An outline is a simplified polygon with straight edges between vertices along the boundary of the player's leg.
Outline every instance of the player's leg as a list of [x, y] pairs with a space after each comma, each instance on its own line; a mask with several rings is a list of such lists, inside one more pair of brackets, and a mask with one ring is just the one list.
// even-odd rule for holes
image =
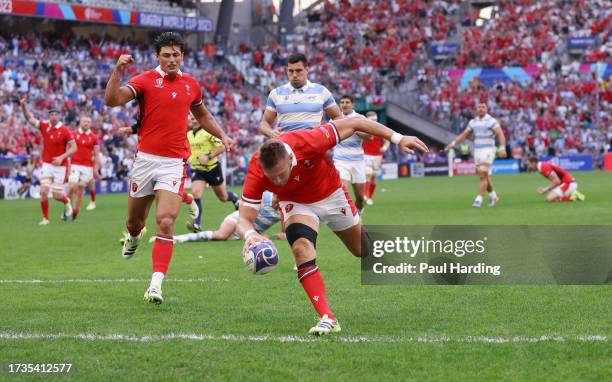
[[477, 164], [477, 171], [479, 178], [479, 183], [477, 196], [476, 196], [472, 205], [474, 207], [480, 207], [482, 204], [483, 196], [486, 191], [487, 186], [488, 182], [487, 178], [488, 172], [488, 168], [482, 164]]
[[187, 228], [194, 232], [199, 232], [201, 229], [201, 224], [202, 208], [201, 199], [206, 186], [206, 182], [197, 178], [197, 174], [194, 174], [194, 177], [192, 181], [191, 189], [193, 197], [194, 202], [198, 208], [198, 215], [190, 225], [189, 223]]
[[352, 186], [355, 198], [355, 205], [360, 213], [361, 214], [363, 210], [364, 206], [365, 198], [365, 184], [366, 180], [365, 171], [365, 161], [359, 161], [354, 163], [351, 176], [352, 182]]
[[80, 211], [80, 208], [82, 203], [82, 199], [86, 185], [85, 183], [79, 183], [77, 186], [76, 193], [74, 197], [73, 208], [72, 220], [75, 221]]
[[341, 240], [347, 249], [356, 257], [362, 257], [362, 225], [358, 223], [348, 228], [340, 231], [333, 231]]
[[353, 183], [352, 185], [354, 196], [355, 194], [355, 205], [360, 213], [363, 211], [365, 200], [365, 183]]
[[40, 187], [40, 199], [41, 210], [43, 218], [39, 224], [41, 225], [45, 225], [49, 224], [49, 202], [48, 197], [52, 181], [52, 177], [43, 177], [40, 181], [41, 186]]
[[172, 257], [174, 240], [173, 233], [175, 220], [179, 213], [182, 200], [179, 194], [165, 189], [159, 189], [155, 191], [156, 211], [156, 216], [155, 216], [157, 232], [152, 251], [152, 276], [150, 285], [144, 296], [145, 301], [159, 304], [163, 302], [161, 293], [163, 280], [167, 272]]
[[62, 217], [62, 220], [65, 220], [72, 215], [72, 207], [70, 199], [66, 195], [65, 188], [65, 184], [68, 179], [67, 166], [53, 166], [53, 182], [51, 185], [51, 191], [54, 199], [64, 204], [64, 209]]
[[128, 207], [126, 219], [126, 223], [127, 232], [122, 239], [123, 245], [122, 254], [124, 259], [131, 259], [137, 250], [138, 245], [144, 234], [147, 217], [151, 206], [154, 200], [154, 195], [136, 196], [128, 195]]
[[88, 183], [88, 187], [90, 194], [90, 201], [87, 207], [86, 208], [87, 211], [92, 210], [96, 208], [96, 198], [95, 183], [95, 179], [92, 177]]
[[227, 190], [226, 187], [222, 171], [220, 164], [217, 164], [212, 170], [207, 173], [206, 181], [213, 189], [218, 199], [223, 202], [229, 201], [232, 202], [236, 210], [239, 208], [238, 202], [239, 198], [236, 194], [232, 192]]

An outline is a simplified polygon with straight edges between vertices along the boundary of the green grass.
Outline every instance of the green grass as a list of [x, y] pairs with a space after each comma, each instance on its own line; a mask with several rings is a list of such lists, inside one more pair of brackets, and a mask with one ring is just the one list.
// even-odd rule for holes
[[[56, 339], [0, 339], [0, 379], [19, 380], [6, 374], [6, 362], [73, 362], [75, 371], [68, 378], [87, 381], [132, 380], [443, 380], [611, 380], [612, 376], [612, 315], [610, 286], [360, 286], [359, 264], [325, 227], [318, 240], [319, 264], [327, 283], [330, 303], [344, 330], [335, 337], [312, 339], [304, 334], [317, 320], [297, 280], [286, 243], [278, 242], [282, 264], [268, 276], [253, 276], [242, 270], [241, 242], [177, 244], [164, 291], [165, 303], [158, 307], [141, 302], [150, 276], [150, 243], [144, 243], [133, 260], [123, 261], [118, 243], [126, 208], [126, 195], [100, 195], [95, 212], [83, 212], [75, 224], [59, 222], [60, 204], [51, 202], [51, 226], [39, 227], [40, 214], [37, 201], [0, 201], [1, 280], [137, 279], [142, 281], [103, 283], [51, 283], [29, 284], [0, 283], [0, 334], [66, 335]], [[588, 197], [585, 203], [548, 204], [534, 190], [546, 180], [538, 175], [503, 175], [493, 177], [502, 203], [494, 208], [471, 209], [477, 183], [475, 177], [404, 179], [379, 183], [375, 205], [365, 209], [364, 224], [610, 224], [612, 173], [575, 173], [581, 191]], [[78, 334], [138, 336], [160, 336], [174, 333], [207, 336], [204, 340], [184, 339], [137, 341], [74, 338]], [[206, 191], [204, 226], [216, 226], [233, 207], [218, 202]], [[466, 342], [467, 337], [500, 339], [543, 337], [560, 337], [564, 339], [531, 343], [523, 340], [507, 343]], [[578, 335], [606, 336], [605, 341], [578, 341]], [[185, 210], [177, 223], [177, 232], [184, 233]], [[155, 229], [151, 218], [148, 225], [150, 232]], [[285, 340], [314, 342], [281, 342]]]

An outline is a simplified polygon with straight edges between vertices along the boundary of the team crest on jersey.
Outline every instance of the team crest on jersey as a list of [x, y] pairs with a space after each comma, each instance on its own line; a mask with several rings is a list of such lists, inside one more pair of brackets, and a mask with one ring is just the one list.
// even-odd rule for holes
[[189, 84], [185, 84], [185, 90], [187, 94], [187, 95], [191, 95], [191, 88]]
[[155, 81], [155, 87], [158, 88], [163, 88], [163, 78], [157, 78]]
[[172, 94], [173, 99], [176, 98], [177, 93], [173, 91]]

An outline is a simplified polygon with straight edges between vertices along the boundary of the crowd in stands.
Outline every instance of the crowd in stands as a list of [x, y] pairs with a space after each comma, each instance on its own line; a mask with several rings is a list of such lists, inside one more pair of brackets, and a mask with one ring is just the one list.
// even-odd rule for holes
[[[79, 116], [86, 115], [92, 117], [92, 129], [98, 136], [101, 142], [101, 177], [108, 179], [118, 179], [128, 177], [137, 137], [120, 138], [117, 134], [119, 127], [130, 126], [135, 122], [136, 102], [131, 102], [122, 107], [109, 108], [103, 105], [104, 90], [111, 71], [119, 55], [127, 51], [134, 56], [136, 64], [128, 68], [125, 80], [137, 73], [155, 67], [157, 62], [151, 49], [142, 45], [95, 39], [79, 39], [71, 35], [52, 36], [30, 34], [22, 36], [12, 36], [0, 35], [0, 51], [4, 52], [0, 62], [0, 154], [31, 154], [34, 165], [40, 161], [42, 139], [39, 130], [28, 125], [22, 115], [18, 100], [27, 93], [29, 108], [37, 119], [47, 119], [47, 111], [52, 108], [61, 109], [63, 122], [73, 130], [77, 128]], [[188, 52], [182, 69], [196, 78], [202, 86], [206, 104], [209, 109], [222, 125], [238, 143], [238, 149], [227, 156], [228, 167], [245, 166], [254, 148], [263, 138], [256, 134], [261, 113], [261, 95], [250, 92], [244, 87], [241, 75], [228, 64], [218, 60], [210, 49]]]

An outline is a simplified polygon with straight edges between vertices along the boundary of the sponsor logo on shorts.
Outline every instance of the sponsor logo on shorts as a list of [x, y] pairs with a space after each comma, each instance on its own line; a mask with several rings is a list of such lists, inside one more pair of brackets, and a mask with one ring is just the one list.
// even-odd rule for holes
[[174, 186], [177, 186], [175, 185], [179, 182], [175, 180], [172, 182], [174, 188]]
[[340, 211], [342, 214], [346, 216], [346, 208], [341, 208]]
[[137, 192], [138, 188], [138, 185], [134, 182], [132, 182], [131, 185], [131, 189], [133, 193]]
[[292, 210], [294, 206], [292, 205], [294, 204], [287, 204], [285, 207], [285, 213], [290, 213]]

